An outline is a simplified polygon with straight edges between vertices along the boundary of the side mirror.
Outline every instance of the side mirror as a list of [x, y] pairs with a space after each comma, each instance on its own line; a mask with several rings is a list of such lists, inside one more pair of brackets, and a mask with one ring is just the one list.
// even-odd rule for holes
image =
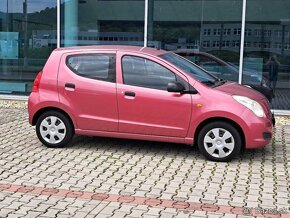
[[185, 89], [185, 88], [181, 83], [177, 82], [171, 82], [169, 83], [168, 83], [167, 87], [167, 91], [170, 92], [177, 92], [182, 93]]

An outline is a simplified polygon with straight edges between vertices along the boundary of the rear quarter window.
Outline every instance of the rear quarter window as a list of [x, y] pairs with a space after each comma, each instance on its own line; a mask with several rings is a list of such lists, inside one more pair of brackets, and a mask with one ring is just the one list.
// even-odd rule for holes
[[84, 55], [86, 54], [83, 54], [79, 55], [72, 55], [67, 57], [66, 64], [69, 68], [71, 70], [76, 74], [80, 76], [92, 79], [105, 81], [110, 82], [116, 82], [116, 73], [115, 69], [116, 65], [116, 58], [114, 54], [92, 54]]

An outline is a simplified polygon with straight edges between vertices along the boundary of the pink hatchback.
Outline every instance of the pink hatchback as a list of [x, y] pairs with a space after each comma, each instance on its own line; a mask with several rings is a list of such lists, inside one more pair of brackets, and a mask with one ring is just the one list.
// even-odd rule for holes
[[268, 100], [261, 94], [252, 89], [236, 83], [218, 79], [193, 63], [171, 52], [149, 48], [145, 48], [129, 46], [92, 46], [88, 47], [63, 48], [54, 50], [43, 69], [36, 77], [32, 92], [29, 97], [29, 121], [31, 125], [36, 125], [36, 133], [41, 142], [48, 147], [61, 147], [67, 145], [74, 134], [161, 141], [190, 144], [196, 144], [202, 154], [210, 160], [219, 161], [229, 161], [243, 149], [258, 148], [267, 145], [272, 137], [272, 126], [274, 118], [271, 113]]

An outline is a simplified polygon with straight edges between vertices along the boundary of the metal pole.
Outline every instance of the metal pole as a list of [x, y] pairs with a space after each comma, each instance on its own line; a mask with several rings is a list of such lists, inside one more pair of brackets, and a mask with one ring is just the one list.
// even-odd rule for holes
[[60, 48], [61, 44], [61, 9], [60, 11], [61, 4], [61, 0], [57, 0], [57, 48]]
[[28, 65], [27, 61], [28, 51], [28, 31], [27, 33], [28, 29], [28, 22], [27, 5], [27, 0], [26, 0], [23, 2], [23, 6], [24, 20], [24, 66], [27, 66]]
[[147, 47], [148, 43], [148, 0], [145, 0], [145, 5], [144, 20], [144, 47]]
[[7, 0], [6, 4], [7, 2], [7, 7], [6, 20], [6, 32], [9, 32], [9, 20], [8, 22], [9, 18], [9, 5], [8, 0]]
[[240, 52], [239, 69], [239, 79], [238, 81], [240, 85], [242, 82], [243, 65], [244, 51], [244, 45], [245, 29], [246, 13], [246, 6], [247, 0], [243, 0], [242, 16], [242, 20], [241, 35]]
[[202, 47], [203, 49], [203, 43], [202, 45], [203, 39], [202, 35], [203, 33], [203, 29], [204, 23], [203, 25], [204, 21], [204, 0], [202, 0], [201, 3], [201, 14], [200, 29], [200, 33], [199, 48], [198, 47], [199, 51]]

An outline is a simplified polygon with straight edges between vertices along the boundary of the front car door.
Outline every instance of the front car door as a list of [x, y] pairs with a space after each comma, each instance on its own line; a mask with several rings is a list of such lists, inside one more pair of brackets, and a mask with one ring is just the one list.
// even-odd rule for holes
[[191, 115], [191, 95], [187, 94], [173, 93], [167, 92], [167, 83], [178, 80], [188, 85], [186, 77], [182, 75], [177, 75], [173, 68], [163, 62], [162, 63], [157, 59], [143, 55], [117, 52], [118, 61], [122, 67], [118, 69], [119, 71], [117, 75], [122, 77], [120, 81], [117, 84], [117, 94], [119, 113], [119, 131], [125, 133], [141, 134], [150, 135], [176, 137], [185, 137], [189, 126]]

